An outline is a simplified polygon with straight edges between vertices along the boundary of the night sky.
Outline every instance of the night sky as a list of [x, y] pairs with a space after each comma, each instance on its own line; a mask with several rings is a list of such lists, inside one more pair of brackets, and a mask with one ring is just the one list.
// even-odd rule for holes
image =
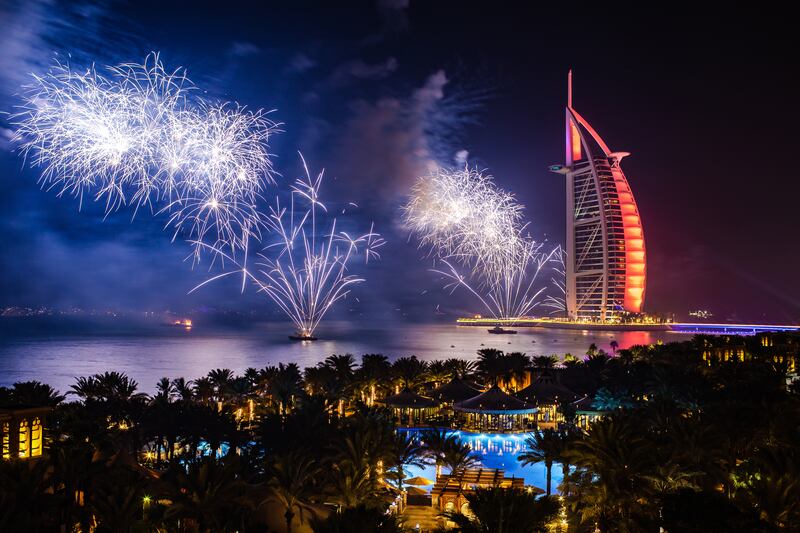
[[[642, 214], [648, 255], [647, 312], [674, 312], [682, 319], [690, 309], [708, 308], [720, 319], [800, 321], [800, 219], [797, 214], [800, 174], [792, 161], [798, 146], [796, 31], [786, 13], [741, 10], [730, 3], [712, 11], [672, 3], [638, 8], [563, 3], [563, 8], [532, 7], [533, 3], [379, 0], [375, 2], [174, 2], [78, 2], [1, 0], [0, 13], [0, 111], [11, 112], [29, 72], [42, 72], [53, 58], [70, 56], [73, 66], [104, 65], [143, 60], [148, 51], [158, 51], [167, 67], [186, 66], [191, 79], [212, 97], [270, 110], [284, 131], [271, 140], [281, 190], [298, 175], [299, 149], [315, 169], [325, 168], [328, 179], [321, 193], [334, 206], [358, 203], [345, 224], [366, 229], [372, 220], [387, 240], [382, 261], [357, 270], [368, 278], [338, 312], [432, 320], [436, 306], [451, 315], [480, 310], [466, 294], [445, 294], [423, 254], [400, 226], [398, 210], [411, 183], [431, 163], [452, 164], [459, 153], [521, 199], [534, 236], [554, 244], [564, 242], [564, 188], [561, 176], [547, 172], [548, 164], [563, 163], [563, 128], [567, 70], [574, 69], [574, 105], [614, 150], [633, 153], [623, 164]], [[251, 290], [241, 294], [235, 281], [217, 283], [190, 295], [185, 294], [209, 274], [183, 260], [189, 249], [160, 230], [165, 220], [123, 209], [104, 220], [102, 206], [85, 205], [79, 213], [77, 201], [38, 189], [36, 170], [25, 167], [10, 141], [8, 115], [0, 116], [0, 173], [4, 188], [0, 200], [0, 306], [72, 306], [140, 310], [221, 307], [272, 315], [275, 307]]]

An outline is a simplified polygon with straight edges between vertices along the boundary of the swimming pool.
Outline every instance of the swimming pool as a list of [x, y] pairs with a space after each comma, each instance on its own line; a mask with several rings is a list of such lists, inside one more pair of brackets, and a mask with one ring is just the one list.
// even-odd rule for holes
[[[451, 430], [447, 434], [455, 434], [470, 446], [485, 468], [502, 469], [507, 477], [520, 477], [524, 479], [526, 485], [532, 485], [544, 490], [546, 486], [546, 469], [543, 462], [532, 465], [524, 466], [517, 460], [517, 456], [525, 451], [525, 440], [531, 433], [513, 434], [475, 433], [457, 430]], [[407, 468], [408, 473], [407, 477], [421, 476], [431, 479], [435, 479], [435, 466], [431, 465], [423, 468], [411, 466]], [[563, 478], [562, 465], [554, 462], [551, 474], [552, 492], [558, 494], [557, 488]], [[398, 429], [398, 431], [418, 435], [426, 429], [410, 428], [408, 429]], [[422, 487], [430, 491], [431, 486]]]

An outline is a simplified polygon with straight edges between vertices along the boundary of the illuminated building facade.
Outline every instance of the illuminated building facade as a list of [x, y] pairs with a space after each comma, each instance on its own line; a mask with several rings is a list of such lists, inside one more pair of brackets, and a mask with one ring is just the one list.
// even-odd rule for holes
[[2, 459], [18, 458], [23, 459], [42, 457], [44, 441], [44, 421], [51, 408], [24, 408], [0, 409], [0, 449]]
[[575, 320], [615, 321], [624, 313], [638, 313], [642, 311], [646, 284], [646, 258], [643, 231], [638, 209], [630, 187], [619, 164], [628, 152], [612, 152], [592, 127], [572, 106], [572, 74], [570, 70], [568, 84], [568, 101], [566, 109], [566, 165], [554, 165], [551, 169], [566, 176], [567, 216], [566, 307], [568, 318]]

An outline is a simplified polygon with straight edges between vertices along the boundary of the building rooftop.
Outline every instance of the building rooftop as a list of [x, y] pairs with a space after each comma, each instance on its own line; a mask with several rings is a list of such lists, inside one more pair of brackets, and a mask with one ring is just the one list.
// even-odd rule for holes
[[550, 373], [544, 373], [537, 378], [532, 384], [516, 393], [516, 397], [526, 402], [537, 405], [546, 404], [557, 404], [561, 402], [571, 402], [577, 400], [579, 396], [568, 388], [558, 384]]
[[430, 408], [438, 406], [437, 402], [430, 398], [418, 394], [406, 388], [399, 393], [388, 397], [383, 401], [387, 406], [398, 408]]
[[523, 414], [536, 413], [537, 407], [505, 392], [496, 385], [495, 385], [487, 391], [475, 397], [455, 404], [454, 409], [461, 412], [473, 413], [496, 414]]
[[482, 393], [480, 390], [459, 378], [456, 378], [446, 384], [442, 385], [431, 392], [431, 396], [436, 400], [443, 402], [460, 402], [477, 396]]

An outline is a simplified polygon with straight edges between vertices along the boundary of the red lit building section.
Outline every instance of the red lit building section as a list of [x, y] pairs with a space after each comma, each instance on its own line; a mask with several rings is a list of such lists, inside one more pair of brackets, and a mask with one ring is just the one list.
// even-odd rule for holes
[[629, 154], [625, 152], [612, 152], [593, 128], [572, 106], [572, 80], [570, 71], [568, 89], [568, 104], [566, 108], [566, 165], [553, 169], [566, 176], [567, 196], [567, 225], [566, 304], [568, 316], [573, 319], [611, 321], [626, 312], [642, 312], [646, 285], [646, 256], [643, 230], [640, 215], [630, 186], [620, 166], [621, 160]]

